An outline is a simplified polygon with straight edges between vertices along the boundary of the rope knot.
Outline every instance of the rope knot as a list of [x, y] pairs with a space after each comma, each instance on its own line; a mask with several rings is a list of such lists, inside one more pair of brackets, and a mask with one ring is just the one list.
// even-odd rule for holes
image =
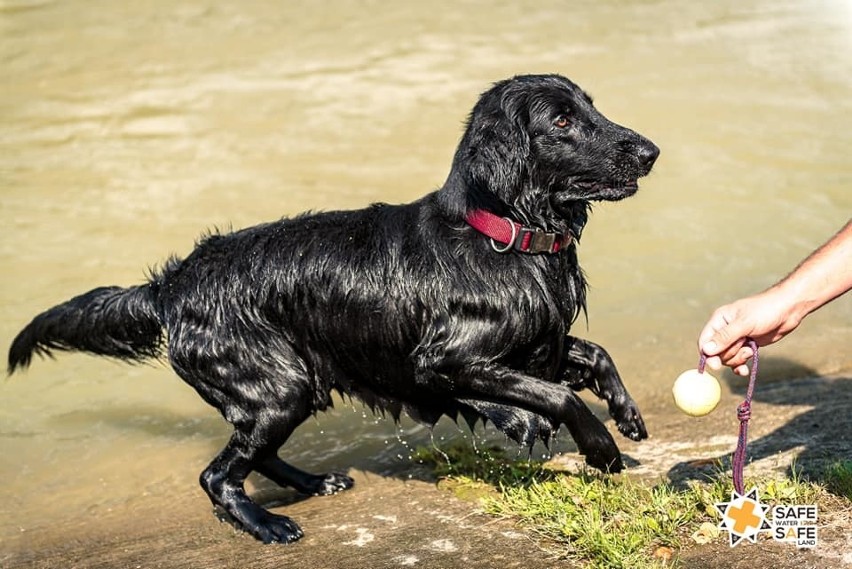
[[751, 417], [751, 407], [749, 401], [743, 401], [737, 408], [737, 416], [738, 420], [742, 423], [748, 422]]

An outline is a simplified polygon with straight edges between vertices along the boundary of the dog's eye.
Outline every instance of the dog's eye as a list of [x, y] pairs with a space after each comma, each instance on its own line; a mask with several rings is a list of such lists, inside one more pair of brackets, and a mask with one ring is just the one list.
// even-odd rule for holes
[[554, 126], [561, 129], [561, 128], [565, 128], [569, 125], [569, 121], [567, 116], [563, 115], [559, 115], [554, 121]]

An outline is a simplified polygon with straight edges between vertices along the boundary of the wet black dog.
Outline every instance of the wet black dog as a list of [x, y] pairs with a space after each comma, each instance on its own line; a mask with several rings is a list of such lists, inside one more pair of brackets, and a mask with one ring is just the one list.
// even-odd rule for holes
[[238, 526], [264, 542], [292, 542], [303, 535], [299, 527], [286, 516], [270, 514], [245, 495], [244, 480], [252, 471], [309, 495], [329, 494], [351, 487], [352, 479], [340, 474], [310, 475], [282, 461], [276, 452], [302, 421], [331, 404], [330, 392], [337, 389], [396, 416], [402, 411], [431, 424], [443, 415], [462, 416], [471, 423], [484, 418], [521, 444], [531, 445], [565, 424], [590, 465], [613, 473], [623, 468], [619, 451], [609, 432], [574, 393], [586, 387], [606, 402], [620, 432], [636, 441], [647, 437], [645, 426], [609, 355], [599, 346], [566, 334], [585, 304], [585, 282], [578, 264], [575, 243], [586, 220], [591, 200], [620, 200], [638, 191], [637, 179], [648, 174], [660, 151], [649, 140], [604, 118], [581, 89], [562, 76], [519, 76], [496, 84], [481, 97], [472, 112], [444, 187], [411, 204], [375, 205], [363, 210], [306, 215], [204, 239], [185, 260], [173, 259], [146, 284], [130, 288], [100, 287], [40, 314], [15, 339], [9, 354], [9, 372], [52, 350], [78, 350], [134, 361], [167, 353], [173, 369], [236, 428], [228, 444], [199, 477], [205, 492]]

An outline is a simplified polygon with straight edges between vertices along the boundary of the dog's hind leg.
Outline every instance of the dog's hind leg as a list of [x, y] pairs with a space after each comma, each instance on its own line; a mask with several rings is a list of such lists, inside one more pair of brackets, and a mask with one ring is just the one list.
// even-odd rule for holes
[[350, 477], [340, 473], [316, 474], [307, 473], [283, 461], [276, 455], [272, 455], [260, 461], [255, 470], [280, 486], [289, 486], [301, 493], [316, 496], [333, 494], [351, 488], [354, 483]]
[[[245, 338], [252, 338], [253, 331], [233, 327], [213, 333], [185, 325], [170, 334], [169, 355], [174, 370], [209, 403], [218, 409], [235, 430], [226, 446], [200, 475], [200, 483], [214, 505], [224, 510], [225, 518], [263, 542], [289, 543], [302, 537], [302, 530], [288, 517], [270, 513], [250, 499], [244, 489], [245, 478], [254, 470], [276, 482], [309, 494], [326, 494], [351, 487], [352, 479], [338, 474], [314, 475], [303, 472], [283, 462], [277, 455], [279, 449], [302, 422], [327, 404], [329, 394], [316, 381], [307, 364], [286, 341], [267, 336], [263, 344], [245, 345]], [[196, 341], [199, 335], [205, 342]]]
[[563, 352], [560, 380], [576, 390], [587, 388], [600, 398], [607, 402], [609, 412], [615, 421], [620, 432], [627, 437], [637, 441], [647, 438], [647, 431], [643, 420], [636, 404], [625, 388], [614, 362], [605, 349], [595, 343], [570, 336], [566, 336]]
[[290, 543], [302, 537], [302, 531], [296, 523], [286, 516], [271, 513], [255, 503], [245, 494], [244, 483], [247, 476], [273, 454], [305, 417], [276, 416], [260, 415], [248, 423], [235, 424], [236, 429], [227, 445], [201, 474], [200, 483], [212, 502], [223, 509], [228, 520], [264, 543]]
[[[171, 338], [170, 353], [173, 368], [208, 402], [217, 408], [236, 429], [226, 446], [200, 475], [200, 484], [216, 507], [221, 508], [229, 521], [261, 541], [287, 543], [297, 540], [303, 535], [298, 525], [288, 517], [270, 513], [250, 499], [244, 489], [245, 478], [253, 471], [269, 471], [269, 464], [278, 464], [277, 452], [296, 428], [318, 408], [316, 388], [303, 361], [283, 342], [274, 346], [268, 341], [265, 353], [253, 352], [233, 349], [233, 338], [222, 333], [215, 337], [221, 344], [187, 342], [175, 333]], [[308, 488], [310, 479], [290, 476]], [[231, 357], [210, 358], [211, 353], [224, 354]]]
[[289, 543], [302, 537], [302, 531], [296, 523], [287, 516], [272, 514], [252, 501], [246, 494], [244, 488], [245, 479], [251, 471], [256, 471], [280, 485], [292, 486], [299, 492], [314, 495], [329, 495], [352, 487], [353, 481], [347, 476], [335, 473], [316, 475], [304, 472], [286, 463], [277, 456], [276, 452], [281, 443], [305, 417], [270, 416], [264, 414], [248, 428], [239, 425], [227, 445], [201, 475], [201, 484], [213, 503], [223, 509], [228, 520], [265, 543]]

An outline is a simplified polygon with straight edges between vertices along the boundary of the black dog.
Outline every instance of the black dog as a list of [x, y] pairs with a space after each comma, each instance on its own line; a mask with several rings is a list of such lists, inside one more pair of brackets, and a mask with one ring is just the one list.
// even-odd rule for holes
[[78, 350], [135, 361], [167, 353], [173, 369], [236, 428], [229, 443], [199, 477], [204, 490], [235, 524], [264, 542], [293, 542], [303, 534], [289, 517], [268, 513], [245, 494], [244, 480], [253, 470], [283, 486], [316, 496], [350, 488], [353, 480], [341, 474], [313, 475], [297, 469], [278, 458], [277, 450], [306, 418], [330, 405], [332, 389], [350, 394], [397, 417], [403, 411], [432, 425], [441, 415], [488, 420], [516, 441], [530, 446], [565, 424], [590, 465], [614, 473], [624, 468], [611, 434], [574, 393], [586, 387], [606, 402], [620, 432], [637, 441], [648, 435], [638, 410], [624, 387], [611, 358], [602, 347], [566, 334], [585, 304], [585, 283], [575, 248], [592, 200], [620, 200], [638, 191], [637, 179], [648, 174], [660, 151], [648, 140], [597, 113], [588, 94], [558, 75], [520, 76], [497, 83], [475, 104], [444, 187], [409, 205], [374, 205], [364, 210], [306, 215], [203, 239], [185, 260], [172, 259], [142, 286], [98, 288], [38, 315], [15, 339], [9, 352], [9, 373], [51, 350]]

